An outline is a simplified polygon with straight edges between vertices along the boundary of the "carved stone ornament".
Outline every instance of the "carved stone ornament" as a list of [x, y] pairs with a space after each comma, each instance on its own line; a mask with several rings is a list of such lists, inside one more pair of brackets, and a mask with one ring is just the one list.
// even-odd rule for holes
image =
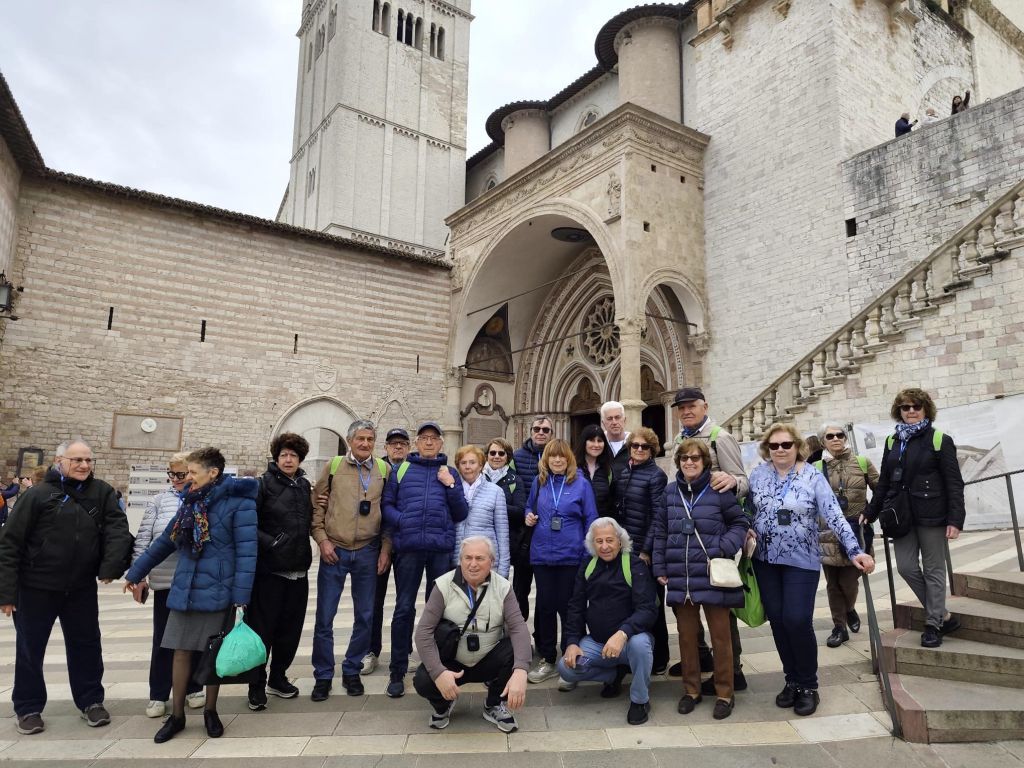
[[773, 6], [775, 11], [780, 14], [783, 18], [787, 17], [793, 0], [776, 0]]
[[705, 333], [693, 334], [688, 336], [687, 340], [692, 349], [697, 353], [701, 355], [706, 354], [710, 346], [711, 341], [710, 334], [706, 332]]
[[587, 314], [584, 323], [582, 345], [587, 358], [598, 365], [610, 364], [618, 357], [620, 345], [619, 338], [619, 330], [615, 323], [615, 311], [614, 298], [607, 296], [595, 303]]
[[732, 23], [730, 17], [724, 17], [719, 22], [719, 30], [722, 34], [723, 38], [722, 43], [723, 47], [730, 51], [734, 42]]
[[328, 392], [334, 387], [337, 377], [337, 368], [326, 363], [317, 364], [314, 370], [314, 382], [318, 389], [323, 392]]
[[458, 366], [452, 366], [446, 372], [446, 387], [461, 387], [465, 376], [465, 368]]
[[621, 204], [622, 184], [616, 172], [612, 171], [609, 176], [609, 180], [607, 189], [608, 207], [608, 217], [615, 217], [621, 215]]

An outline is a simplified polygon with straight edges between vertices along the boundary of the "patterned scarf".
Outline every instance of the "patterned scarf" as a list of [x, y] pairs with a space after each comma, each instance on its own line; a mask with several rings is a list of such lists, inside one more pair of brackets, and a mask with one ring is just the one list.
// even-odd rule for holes
[[930, 420], [926, 418], [915, 424], [897, 423], [895, 426], [896, 437], [901, 441], [906, 442], [920, 434], [930, 426]]
[[509, 466], [507, 464], [498, 469], [492, 468], [489, 464], [485, 464], [483, 471], [483, 475], [492, 483], [496, 483], [506, 476], [509, 470]]
[[196, 490], [187, 489], [182, 496], [182, 504], [176, 517], [169, 537], [178, 544], [179, 549], [190, 548], [195, 555], [200, 555], [205, 543], [210, 540], [208, 512], [209, 496], [218, 483], [212, 482]]
[[681, 437], [685, 439], [691, 437], [698, 435], [708, 422], [708, 416], [705, 416], [700, 424], [693, 428], [683, 427], [681, 431]]

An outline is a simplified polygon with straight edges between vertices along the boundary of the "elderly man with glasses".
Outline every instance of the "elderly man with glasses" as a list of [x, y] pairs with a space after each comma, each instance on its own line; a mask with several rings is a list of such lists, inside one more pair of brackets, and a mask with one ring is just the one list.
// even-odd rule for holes
[[87, 725], [94, 727], [110, 724], [110, 715], [104, 707], [103, 668], [96, 581], [108, 583], [125, 573], [133, 542], [125, 515], [118, 505], [115, 488], [93, 476], [95, 462], [91, 447], [82, 439], [62, 443], [56, 450], [56, 461], [43, 482], [28, 490], [12, 513], [0, 541], [0, 611], [13, 617], [16, 631], [16, 660], [12, 700], [19, 733], [29, 735], [45, 730], [41, 714], [48, 698], [43, 674], [44, 655], [55, 620], [60, 619], [66, 649], [68, 673], [72, 697]]
[[552, 437], [553, 431], [553, 425], [551, 419], [544, 415], [538, 415], [533, 419], [530, 429], [530, 436], [524, 442], [521, 447], [514, 452], [513, 457], [515, 470], [528, 495], [538, 472], [538, 467], [544, 448]]

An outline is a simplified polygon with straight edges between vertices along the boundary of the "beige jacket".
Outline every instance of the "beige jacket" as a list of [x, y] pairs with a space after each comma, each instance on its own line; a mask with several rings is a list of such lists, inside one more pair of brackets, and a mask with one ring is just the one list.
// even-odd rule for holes
[[[378, 463], [371, 457], [371, 464], [368, 487], [364, 493], [358, 470], [349, 455], [339, 465], [335, 475], [330, 483], [331, 491], [326, 506], [317, 500], [327, 493], [330, 476], [330, 463], [325, 466], [313, 489], [314, 508], [311, 530], [312, 537], [318, 544], [328, 540], [337, 547], [348, 550], [356, 550], [380, 540], [382, 551], [390, 553], [391, 545], [390, 539], [382, 535], [382, 522], [381, 500], [386, 477], [381, 475]], [[370, 513], [364, 516], [359, 514], [360, 503], [363, 499], [370, 501]], [[363, 469], [363, 481], [367, 480]]]
[[[830, 485], [837, 498], [845, 494], [848, 504], [844, 514], [856, 534], [858, 529], [857, 520], [867, 507], [867, 488], [874, 489], [877, 485], [879, 477], [878, 471], [870, 460], [866, 461], [866, 473], [862, 470], [853, 451], [848, 449], [837, 457], [832, 457], [826, 452], [823, 456], [823, 474], [826, 474]], [[852, 565], [846, 556], [835, 535], [825, 522], [823, 518], [819, 518], [819, 543], [821, 551], [821, 560], [822, 564], [840, 567]]]

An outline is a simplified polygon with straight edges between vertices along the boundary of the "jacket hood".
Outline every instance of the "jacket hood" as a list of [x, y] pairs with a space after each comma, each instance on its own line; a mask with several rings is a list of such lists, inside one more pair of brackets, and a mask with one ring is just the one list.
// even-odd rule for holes
[[446, 454], [440, 452], [435, 458], [427, 458], [423, 457], [417, 452], [412, 452], [405, 459], [411, 463], [426, 466], [435, 466], [433, 467], [447, 466], [448, 460]]
[[692, 493], [699, 493], [707, 486], [710, 481], [711, 469], [706, 469], [700, 476], [690, 483], [685, 480], [681, 472], [677, 472], [676, 477], [676, 481], [680, 488]]
[[[235, 497], [257, 499], [259, 484], [255, 478], [242, 478], [227, 476], [223, 476], [216, 481], [215, 486], [210, 495], [210, 503], [226, 497]], [[181, 494], [183, 498], [190, 490], [191, 484], [185, 486]]]

